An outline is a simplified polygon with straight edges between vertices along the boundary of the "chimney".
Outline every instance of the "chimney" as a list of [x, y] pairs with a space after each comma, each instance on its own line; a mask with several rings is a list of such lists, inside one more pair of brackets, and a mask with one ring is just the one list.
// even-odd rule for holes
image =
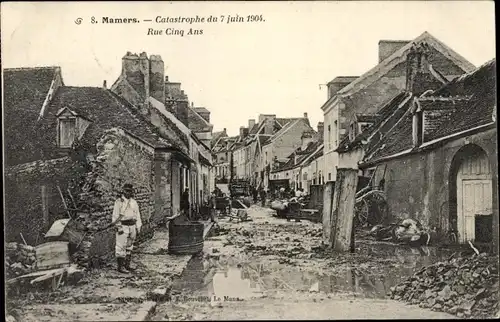
[[324, 122], [318, 122], [317, 128], [318, 134], [318, 140], [319, 142], [323, 142], [324, 136]]
[[189, 113], [188, 111], [189, 107], [189, 102], [185, 99], [181, 100], [178, 100], [173, 103], [173, 106], [174, 114], [179, 121], [181, 121], [184, 125], [188, 127], [189, 123], [188, 121]]
[[254, 126], [255, 124], [255, 119], [249, 119], [248, 122], [248, 127], [250, 131]]
[[379, 63], [381, 62], [390, 56], [398, 50], [408, 44], [411, 41], [403, 40], [380, 40], [378, 44]]
[[103, 88], [106, 89], [107, 89], [107, 82], [105, 79], [103, 82]]
[[406, 90], [414, 93], [415, 94], [422, 94], [425, 90], [430, 89], [430, 83], [426, 82], [426, 78], [427, 78], [425, 74], [429, 75], [430, 73], [428, 60], [429, 50], [429, 46], [425, 43], [420, 43], [420, 44], [412, 46], [407, 56], [406, 63]]
[[128, 53], [122, 58], [122, 75], [145, 101], [149, 96], [149, 72], [150, 70], [149, 61], [146, 53], [141, 53], [140, 57], [130, 52], [126, 52]]
[[241, 125], [239, 133], [241, 138], [243, 139], [244, 138], [248, 135], [248, 128], [246, 128], [242, 126]]
[[151, 55], [149, 61], [150, 67], [150, 71], [149, 78], [150, 84], [149, 88], [150, 96], [162, 103], [165, 103], [165, 93], [164, 70], [164, 63], [160, 55]]
[[305, 115], [302, 117], [307, 118], [308, 118], [308, 113], [306, 112], [302, 115]]
[[359, 77], [355, 76], [338, 76], [331, 81], [327, 84], [328, 88], [328, 99], [329, 99], [336, 94], [340, 90], [348, 85], [356, 79]]

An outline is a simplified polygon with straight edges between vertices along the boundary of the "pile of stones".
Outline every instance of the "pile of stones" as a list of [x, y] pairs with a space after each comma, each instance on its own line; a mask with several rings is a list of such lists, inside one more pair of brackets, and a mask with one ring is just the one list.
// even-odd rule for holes
[[5, 254], [5, 268], [8, 279], [30, 273], [36, 270], [36, 266], [37, 264], [35, 247], [27, 245], [14, 242], [6, 243]]
[[391, 288], [390, 295], [392, 299], [403, 301], [436, 311], [446, 312], [464, 318], [490, 318], [498, 314], [499, 306], [498, 257], [482, 254], [469, 257], [455, 258], [428, 266], [420, 270], [396, 286]]

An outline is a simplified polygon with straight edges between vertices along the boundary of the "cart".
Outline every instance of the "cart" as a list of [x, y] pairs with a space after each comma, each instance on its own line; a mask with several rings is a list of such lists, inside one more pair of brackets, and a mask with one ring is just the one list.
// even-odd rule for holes
[[373, 190], [361, 189], [356, 196], [355, 205], [354, 226], [358, 228], [377, 225], [382, 223], [387, 218], [388, 212], [388, 205], [384, 191], [378, 190]]

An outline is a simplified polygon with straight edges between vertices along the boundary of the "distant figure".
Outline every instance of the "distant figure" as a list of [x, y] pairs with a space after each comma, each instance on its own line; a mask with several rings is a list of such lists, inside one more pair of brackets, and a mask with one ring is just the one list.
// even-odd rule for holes
[[210, 218], [211, 222], [216, 222], [215, 218], [216, 210], [216, 196], [215, 191], [211, 193], [209, 201], [209, 210]]
[[285, 193], [286, 189], [283, 187], [281, 187], [279, 191], [279, 197], [280, 199], [284, 199], [285, 197]]
[[262, 188], [261, 187], [260, 194], [262, 206], [263, 207], [265, 207], [266, 199], [266, 191]]
[[181, 200], [181, 205], [180, 203], [181, 210], [187, 218], [191, 219], [190, 216], [190, 205], [189, 194], [189, 190], [190, 189], [186, 188], [182, 195]]
[[258, 191], [254, 186], [252, 189], [252, 194], [254, 203], [256, 204], [258, 201]]

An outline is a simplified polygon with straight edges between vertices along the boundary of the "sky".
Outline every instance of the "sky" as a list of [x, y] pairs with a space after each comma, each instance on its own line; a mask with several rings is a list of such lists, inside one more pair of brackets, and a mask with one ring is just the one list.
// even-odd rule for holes
[[[211, 121], [216, 131], [226, 128], [229, 135], [237, 135], [240, 126], [248, 126], [248, 119], [258, 119], [258, 114], [275, 114], [279, 117], [301, 117], [306, 111], [314, 128], [323, 118], [322, 105], [326, 100], [327, 93], [325, 84], [337, 76], [360, 76], [378, 63], [378, 41], [382, 39], [410, 40], [427, 31], [477, 66], [495, 57], [494, 1], [380, 1], [214, 2], [132, 2], [75, 2], [1, 3], [2, 65], [6, 67], [61, 66], [65, 86], [102, 86], [104, 79], [110, 86], [121, 74], [121, 59], [127, 51], [161, 55], [169, 80], [179, 82], [195, 106], [203, 106], [211, 111]], [[155, 23], [156, 16], [167, 17], [218, 17], [219, 22], [189, 23]], [[125, 18], [137, 18], [141, 23], [123, 24], [102, 24], [102, 17]], [[246, 20], [248, 15], [262, 16], [264, 21], [227, 23], [227, 15], [241, 17]], [[168, 27], [184, 31], [184, 35], [148, 35], [148, 28], [165, 31]], [[203, 31], [202, 35], [187, 35], [190, 28]], [[97, 24], [90, 23], [92, 16], [97, 20]], [[80, 24], [75, 23], [78, 18], [83, 19]]]

